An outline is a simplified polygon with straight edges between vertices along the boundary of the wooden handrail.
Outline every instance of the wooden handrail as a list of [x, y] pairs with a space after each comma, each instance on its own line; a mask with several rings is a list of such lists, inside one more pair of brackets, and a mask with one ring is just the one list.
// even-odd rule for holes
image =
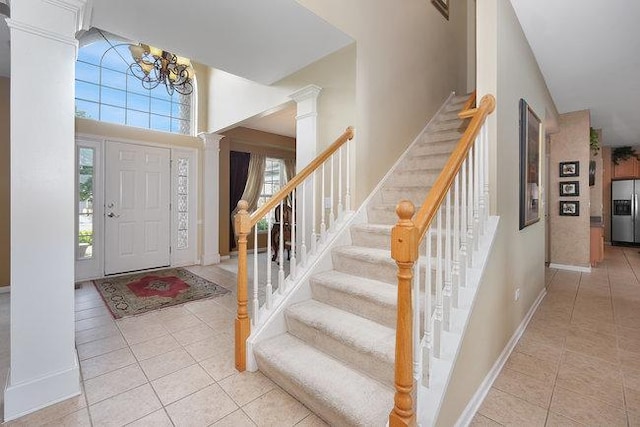
[[418, 259], [419, 245], [443, 201], [484, 123], [486, 118], [495, 108], [495, 98], [491, 95], [485, 95], [477, 108], [472, 108], [476, 95], [474, 91], [458, 116], [462, 118], [472, 117], [471, 121], [418, 212], [414, 215], [414, 204], [404, 199], [397, 206], [396, 210], [399, 220], [392, 230], [391, 239], [391, 255], [398, 267], [397, 277], [398, 283], [395, 360], [395, 385], [394, 406], [389, 415], [389, 427], [404, 427], [416, 425], [416, 416], [413, 401], [413, 321], [412, 287], [414, 262]]
[[481, 128], [484, 123], [485, 119], [495, 108], [495, 98], [489, 94], [482, 98], [476, 112], [460, 140], [427, 196], [420, 209], [414, 217], [414, 223], [419, 232], [418, 239], [421, 240], [437, 212], [462, 165]]
[[248, 312], [247, 265], [247, 238], [252, 229], [257, 223], [261, 219], [308, 177], [313, 173], [345, 143], [349, 140], [353, 139], [354, 133], [353, 127], [348, 127], [342, 135], [300, 172], [293, 177], [279, 192], [274, 195], [261, 207], [250, 216], [247, 210], [249, 205], [243, 199], [238, 202], [238, 211], [234, 219], [235, 228], [238, 239], [238, 263], [237, 286], [237, 316], [235, 320], [235, 368], [241, 372], [246, 370], [246, 342], [251, 332], [251, 324]]
[[459, 116], [469, 110], [471, 110], [475, 107], [476, 103], [477, 91], [474, 90], [470, 95], [468, 99], [465, 103], [461, 109], [461, 111], [459, 114]]
[[280, 191], [275, 194], [262, 206], [251, 215], [250, 224], [250, 228], [252, 227], [289, 194], [317, 169], [334, 153], [347, 141], [352, 139], [354, 135], [354, 130], [351, 126], [346, 129], [344, 133], [339, 137], [326, 149], [319, 155], [301, 171], [294, 176]]

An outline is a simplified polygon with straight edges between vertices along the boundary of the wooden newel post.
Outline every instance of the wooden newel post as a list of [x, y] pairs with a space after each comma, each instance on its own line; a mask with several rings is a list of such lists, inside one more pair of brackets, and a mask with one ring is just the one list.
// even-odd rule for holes
[[235, 366], [237, 370], [241, 372], [246, 370], [246, 342], [250, 334], [250, 320], [248, 316], [247, 263], [247, 237], [251, 231], [250, 222], [250, 217], [248, 211], [248, 203], [241, 199], [238, 203], [238, 212], [235, 217], [235, 230], [238, 237], [238, 264], [237, 287], [237, 317], [235, 321]]
[[391, 239], [391, 255], [398, 265], [398, 293], [395, 362], [395, 388], [394, 407], [389, 416], [389, 426], [416, 426], [416, 419], [412, 395], [413, 387], [413, 364], [412, 357], [413, 353], [412, 308], [411, 288], [413, 276], [413, 267], [418, 255], [418, 231], [412, 220], [415, 210], [414, 206], [410, 201], [404, 200], [397, 205], [396, 210], [399, 220], [392, 230]]

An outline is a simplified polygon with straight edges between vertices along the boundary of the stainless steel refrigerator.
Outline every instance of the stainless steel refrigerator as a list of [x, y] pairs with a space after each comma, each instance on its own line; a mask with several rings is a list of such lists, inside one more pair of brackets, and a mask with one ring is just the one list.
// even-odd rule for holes
[[621, 180], [612, 182], [612, 207], [611, 238], [612, 242], [640, 244], [640, 214], [639, 210], [640, 180]]

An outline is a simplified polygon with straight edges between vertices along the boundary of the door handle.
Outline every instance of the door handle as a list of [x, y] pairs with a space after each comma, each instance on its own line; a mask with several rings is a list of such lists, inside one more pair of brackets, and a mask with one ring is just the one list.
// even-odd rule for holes
[[113, 213], [115, 212], [110, 212], [106, 215], [110, 218], [119, 218], [120, 216], [120, 215]]

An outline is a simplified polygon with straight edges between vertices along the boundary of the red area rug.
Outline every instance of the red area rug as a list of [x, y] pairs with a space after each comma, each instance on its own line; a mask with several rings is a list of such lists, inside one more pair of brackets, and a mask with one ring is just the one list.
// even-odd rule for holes
[[95, 285], [108, 307], [114, 318], [120, 318], [144, 313], [150, 311], [195, 300], [220, 296], [230, 291], [182, 268], [172, 268], [151, 272], [139, 273], [97, 280], [93, 280]]

